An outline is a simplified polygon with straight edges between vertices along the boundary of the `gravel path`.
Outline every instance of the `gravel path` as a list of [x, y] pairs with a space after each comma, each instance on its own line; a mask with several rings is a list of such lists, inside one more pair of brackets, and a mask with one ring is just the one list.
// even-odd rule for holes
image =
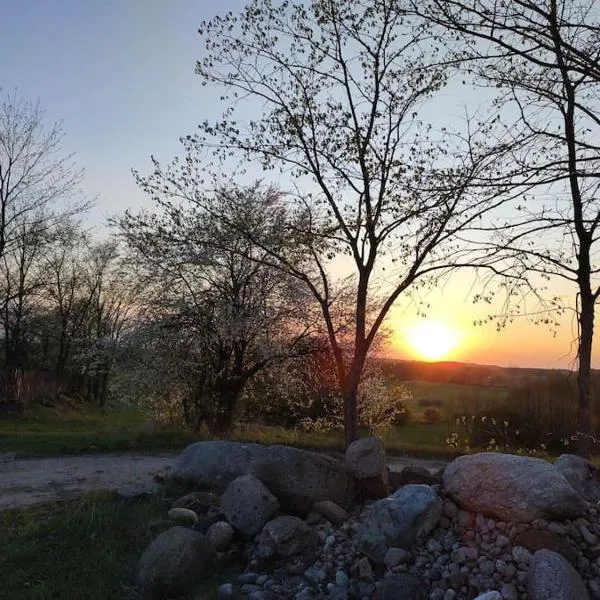
[[[78, 497], [89, 491], [104, 489], [151, 489], [154, 475], [167, 475], [178, 453], [149, 455], [149, 454], [121, 453], [41, 458], [16, 458], [11, 454], [0, 454], [0, 510], [10, 508], [30, 506], [47, 502], [59, 501]], [[391, 457], [387, 460], [391, 470], [400, 471], [407, 465], [419, 465], [429, 469], [433, 472], [444, 466], [444, 462], [404, 457]]]

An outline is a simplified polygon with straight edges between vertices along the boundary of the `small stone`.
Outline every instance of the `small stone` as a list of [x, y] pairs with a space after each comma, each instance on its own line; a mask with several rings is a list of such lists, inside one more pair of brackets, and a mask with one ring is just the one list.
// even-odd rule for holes
[[392, 547], [393, 548], [389, 548], [385, 555], [384, 559], [384, 563], [386, 567], [391, 568], [398, 565], [407, 563], [411, 560], [412, 556], [410, 552], [404, 549]]
[[453, 519], [457, 516], [458, 512], [458, 509], [455, 503], [451, 501], [446, 501], [443, 506], [443, 514], [449, 519]]
[[479, 552], [477, 548], [475, 547], [463, 547], [461, 549], [467, 561], [475, 561], [477, 560], [479, 556]]
[[218, 596], [219, 600], [228, 600], [233, 598], [233, 583], [226, 583], [219, 586], [218, 591]]
[[242, 573], [238, 578], [238, 582], [241, 584], [254, 584], [258, 578], [260, 576], [256, 573], [252, 572], [248, 572], [246, 573]]
[[336, 570], [335, 580], [335, 584], [339, 587], [347, 587], [349, 584], [349, 579], [347, 574], [342, 570], [338, 570], [337, 572]]
[[369, 560], [367, 557], [363, 557], [358, 561], [358, 565], [359, 577], [362, 579], [369, 579], [369, 580], [373, 578], [373, 573], [371, 565]]
[[347, 511], [332, 501], [325, 500], [323, 501], [317, 502], [313, 505], [312, 510], [322, 515], [333, 523], [340, 523], [346, 521], [349, 515]]
[[445, 591], [443, 598], [443, 600], [455, 600], [456, 596], [456, 592], [452, 589], [449, 589]]
[[231, 544], [234, 536], [234, 531], [231, 525], [225, 521], [219, 521], [212, 524], [209, 528], [206, 535], [213, 545], [216, 550], [220, 552], [227, 550]]
[[503, 535], [498, 535], [497, 539], [496, 540], [496, 545], [501, 548], [503, 548], [509, 545], [510, 544], [510, 540], [507, 536]]
[[512, 556], [513, 560], [517, 563], [528, 564], [532, 561], [532, 554], [527, 549], [520, 546], [515, 546], [512, 550]]
[[437, 540], [433, 538], [429, 538], [426, 543], [426, 548], [429, 553], [438, 553], [442, 552], [442, 546]]
[[598, 538], [595, 534], [591, 533], [585, 525], [580, 525], [579, 529], [584, 540], [588, 545], [593, 546], [598, 543]]
[[566, 528], [561, 524], [557, 522], [554, 521], [549, 523], [548, 530], [549, 531], [558, 535], [563, 536], [566, 534]]
[[177, 523], [183, 525], [195, 525], [199, 520], [198, 516], [196, 512], [190, 509], [177, 507], [178, 508], [173, 508], [168, 511], [168, 518]]

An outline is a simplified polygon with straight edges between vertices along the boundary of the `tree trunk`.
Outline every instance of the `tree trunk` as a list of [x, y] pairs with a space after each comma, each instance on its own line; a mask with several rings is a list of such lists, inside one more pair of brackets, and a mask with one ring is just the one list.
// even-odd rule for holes
[[594, 303], [593, 294], [582, 292], [580, 297], [581, 307], [578, 317], [579, 323], [578, 360], [578, 369], [577, 380], [579, 396], [578, 417], [578, 436], [577, 453], [582, 456], [589, 457], [591, 449], [591, 436], [592, 432], [591, 421], [591, 359], [593, 338], [594, 316]]
[[365, 357], [362, 348], [355, 356], [351, 363], [344, 390], [343, 398], [344, 404], [344, 419], [345, 449], [358, 438], [358, 411], [357, 407], [358, 401], [358, 392], [361, 378], [364, 367]]

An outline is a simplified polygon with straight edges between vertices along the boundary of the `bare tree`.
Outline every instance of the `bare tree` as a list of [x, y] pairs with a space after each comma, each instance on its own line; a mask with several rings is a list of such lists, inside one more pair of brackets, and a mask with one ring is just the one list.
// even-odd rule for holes
[[[205, 83], [219, 87], [225, 107], [222, 120], [202, 123], [198, 135], [188, 137], [186, 158], [164, 174], [163, 184], [175, 194], [192, 196], [206, 164], [202, 151], [208, 149], [226, 162], [236, 155], [281, 173], [300, 191], [278, 199], [291, 216], [284, 231], [304, 258], [300, 265], [291, 263], [288, 252], [262, 241], [273, 262], [305, 284], [318, 302], [327, 330], [343, 397], [346, 444], [357, 437], [357, 393], [367, 354], [393, 302], [461, 266], [477, 264], [463, 240], [466, 230], [496, 206], [496, 192], [483, 197], [470, 194], [468, 183], [494, 164], [495, 154], [454, 142], [427, 119], [426, 104], [444, 85], [448, 75], [438, 51], [440, 46], [422, 21], [399, 8], [398, 0], [318, 0], [277, 4], [256, 0], [239, 15], [228, 14], [203, 23], [199, 31], [207, 49], [196, 70]], [[347, 347], [335, 322], [336, 282], [340, 268], [354, 275], [352, 341]], [[243, 223], [235, 223], [236, 230], [244, 231]], [[487, 266], [494, 269], [492, 257]]]
[[574, 290], [578, 330], [577, 346], [579, 407], [579, 452], [589, 454], [591, 438], [591, 358], [593, 343], [595, 307], [600, 295], [600, 266], [598, 262], [598, 226], [600, 221], [600, 9], [593, 0], [517, 0], [499, 3], [492, 0], [431, 0], [415, 4], [416, 11], [444, 29], [460, 33], [460, 44], [455, 56], [479, 84], [500, 89], [494, 104], [495, 115], [504, 126], [504, 137], [514, 150], [505, 156], [504, 168], [487, 174], [478, 184], [482, 189], [501, 186], [520, 194], [515, 217], [499, 224], [491, 250], [508, 249], [530, 275], [567, 282]]
[[45, 115], [39, 105], [20, 99], [16, 91], [1, 98], [0, 105], [0, 258], [7, 248], [20, 239], [19, 232], [23, 227], [29, 228], [34, 224], [43, 230], [50, 228], [63, 218], [81, 212], [88, 205], [83, 201], [74, 202], [69, 206], [67, 201], [72, 200], [82, 176], [81, 170], [77, 169], [70, 155], [63, 154], [61, 146], [65, 135], [59, 123], [46, 128], [44, 121]]

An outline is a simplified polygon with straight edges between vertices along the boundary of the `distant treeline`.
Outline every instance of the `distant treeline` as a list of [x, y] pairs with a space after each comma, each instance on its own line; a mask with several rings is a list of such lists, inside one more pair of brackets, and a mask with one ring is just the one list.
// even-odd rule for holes
[[[567, 378], [570, 374], [569, 370], [530, 368], [505, 367], [448, 361], [440, 362], [426, 362], [392, 359], [380, 359], [381, 367], [386, 378], [395, 382], [417, 381], [491, 387], [515, 387], [540, 382], [554, 377]], [[592, 378], [600, 386], [600, 371], [592, 371]], [[576, 373], [571, 373], [574, 378]]]

